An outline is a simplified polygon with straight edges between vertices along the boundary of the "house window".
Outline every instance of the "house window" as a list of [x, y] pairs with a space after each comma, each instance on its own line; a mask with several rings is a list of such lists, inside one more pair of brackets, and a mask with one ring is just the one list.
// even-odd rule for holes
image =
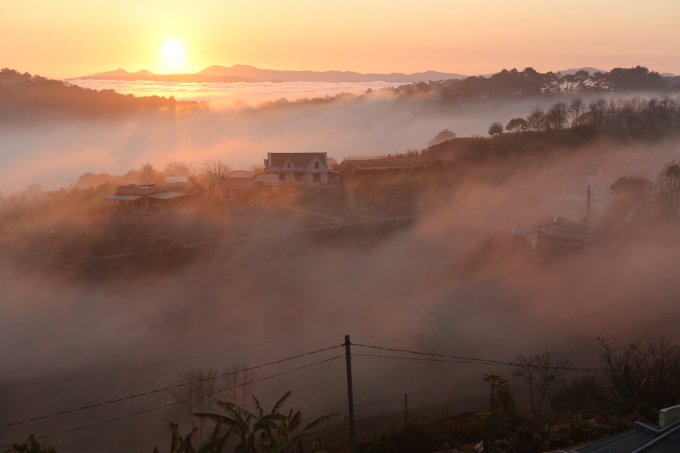
[[319, 162], [315, 162], [315, 169], [319, 169], [320, 168], [319, 166]]
[[321, 181], [321, 174], [313, 174], [313, 182], [316, 183], [320, 183]]
[[291, 165], [289, 162], [287, 165], [287, 168], [290, 168], [291, 166]]
[[304, 182], [303, 177], [306, 175], [303, 173], [295, 173], [295, 181], [296, 183], [300, 183]]
[[279, 173], [279, 180], [281, 181], [285, 181], [285, 173]]

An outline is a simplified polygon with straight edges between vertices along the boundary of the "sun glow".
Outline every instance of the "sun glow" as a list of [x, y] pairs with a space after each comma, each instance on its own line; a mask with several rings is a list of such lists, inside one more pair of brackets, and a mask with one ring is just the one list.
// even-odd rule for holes
[[165, 60], [171, 62], [178, 62], [182, 60], [184, 56], [184, 49], [183, 45], [179, 41], [173, 40], [167, 40], [162, 43], [161, 52]]

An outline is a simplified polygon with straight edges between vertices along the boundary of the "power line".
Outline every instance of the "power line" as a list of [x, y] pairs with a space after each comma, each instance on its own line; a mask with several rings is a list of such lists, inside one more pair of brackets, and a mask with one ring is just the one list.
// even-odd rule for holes
[[3, 425], [0, 425], [0, 428], [8, 427], [62, 415], [92, 408], [111, 404], [157, 393], [163, 392], [197, 383], [216, 379], [222, 377], [273, 365], [326, 351], [345, 346], [343, 345], [329, 347], [287, 358], [255, 366], [242, 369], [237, 371], [224, 373], [219, 375], [162, 388], [127, 396], [113, 400], [98, 403], [76, 408], [45, 415]]
[[[83, 426], [56, 433], [35, 437], [36, 440], [39, 440], [85, 429], [131, 417], [163, 409], [189, 401], [188, 399], [145, 410], [113, 418]], [[321, 364], [327, 361], [336, 359], [343, 356], [338, 356], [312, 363], [256, 380], [234, 386], [232, 387], [240, 387], [267, 380], [317, 365]], [[206, 396], [214, 395], [222, 392], [227, 389], [222, 389], [215, 392], [209, 393]], [[0, 450], [14, 446], [10, 444], [0, 447]]]
[[324, 327], [274, 339], [219, 351], [197, 355], [132, 367], [95, 373], [34, 382], [0, 386], [0, 389], [10, 388], [22, 386], [43, 384], [115, 373], [179, 362], [207, 356], [220, 354], [262, 345], [311, 334], [331, 329], [407, 308], [427, 303], [477, 287], [515, 274], [561, 258], [565, 256], [613, 237], [650, 222], [677, 210], [672, 209], [662, 213], [612, 234], [603, 239], [566, 252], [560, 255], [550, 257], [538, 262], [501, 274], [496, 275], [484, 280], [444, 293], [412, 303], [374, 313]]
[[[574, 371], [579, 371], [614, 375], [635, 377], [653, 379], [663, 379], [680, 380], [678, 377], [666, 376], [658, 376], [642, 375], [627, 373], [619, 373], [607, 370], [586, 368], [578, 368], [563, 366], [546, 366], [540, 365], [524, 364], [517, 362], [504, 361], [489, 359], [484, 359], [456, 356], [444, 355], [432, 353], [426, 353], [401, 349], [351, 343], [354, 346], [383, 350], [429, 356], [462, 360], [466, 360], [477, 363], [496, 364], [500, 364], [514, 366], [523, 366], [535, 368], [539, 368]], [[405, 357], [388, 357], [387, 358], [402, 359]]]
[[[366, 354], [361, 354], [353, 353], [352, 357], [356, 356], [361, 357], [369, 357], [391, 359], [399, 359], [419, 361], [436, 362], [450, 363], [473, 364], [488, 364], [485, 362], [470, 361], [458, 360], [429, 359], [427, 358], [403, 357], [395, 356], [389, 356]], [[354, 345], [354, 343], [351, 344]]]

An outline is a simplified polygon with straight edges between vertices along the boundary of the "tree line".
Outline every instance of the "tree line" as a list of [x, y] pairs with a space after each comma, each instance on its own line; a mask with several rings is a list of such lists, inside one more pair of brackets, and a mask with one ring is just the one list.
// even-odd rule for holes
[[522, 71], [505, 69], [489, 77], [473, 76], [462, 79], [456, 79], [415, 83], [387, 89], [403, 97], [408, 97], [420, 94], [433, 95], [444, 103], [491, 98], [504, 98], [536, 96], [540, 95], [581, 93], [585, 94], [634, 91], [675, 92], [680, 91], [680, 77], [667, 77], [640, 65], [632, 68], [615, 68], [608, 72], [596, 72], [592, 74], [584, 70], [565, 75], [551, 72], [541, 73], [528, 66]]
[[504, 131], [513, 132], [560, 130], [582, 127], [587, 127], [597, 130], [641, 130], [672, 127], [680, 123], [680, 96], [672, 97], [667, 94], [660, 97], [652, 97], [648, 99], [637, 97], [626, 99], [606, 99], [602, 97], [587, 103], [580, 98], [573, 98], [569, 104], [561, 101], [554, 104], [546, 110], [537, 107], [525, 118], [513, 118], [504, 126], [498, 122], [494, 122], [489, 129], [489, 135], [499, 135]]

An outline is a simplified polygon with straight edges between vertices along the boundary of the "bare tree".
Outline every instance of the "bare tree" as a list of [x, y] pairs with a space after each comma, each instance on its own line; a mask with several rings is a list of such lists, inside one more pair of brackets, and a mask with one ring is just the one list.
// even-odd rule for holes
[[555, 130], [561, 130], [565, 128], [567, 124], [568, 114], [568, 110], [567, 105], [563, 102], [559, 102], [553, 105], [552, 105], [546, 115], [546, 121], [549, 128]]
[[535, 108], [532, 112], [527, 118], [527, 122], [530, 128], [535, 131], [544, 131], [546, 127], [545, 116], [545, 112], [539, 108]]
[[578, 127], [580, 124], [580, 120], [585, 108], [585, 106], [581, 98], [575, 98], [570, 102], [569, 109], [569, 117], [571, 121], [571, 127]]
[[174, 406], [167, 410], [164, 417], [165, 420], [171, 420], [190, 425], [197, 430], [197, 441], [203, 438], [204, 429], [211, 429], [206, 425], [210, 424], [210, 420], [200, 419], [191, 416], [192, 413], [199, 412], [207, 412], [212, 411], [215, 405], [214, 400], [220, 389], [219, 374], [218, 370], [209, 369], [206, 371], [193, 369], [185, 373], [180, 374], [177, 384], [185, 384], [181, 386], [168, 391], [173, 400]]
[[231, 166], [224, 164], [221, 160], [213, 159], [209, 159], [202, 164], [199, 168], [199, 170], [197, 173], [197, 181], [205, 183], [211, 180], [215, 180], [219, 176], [224, 176], [228, 172], [232, 170]]
[[600, 98], [593, 101], [588, 105], [588, 111], [590, 118], [592, 127], [598, 130], [602, 128], [604, 124], [604, 117], [606, 112], [607, 106], [607, 102], [604, 98]]
[[208, 413], [217, 409], [215, 399], [220, 396], [224, 397], [232, 403], [242, 407], [250, 394], [251, 387], [255, 377], [255, 372], [247, 369], [247, 365], [236, 362], [224, 368], [223, 372], [209, 368], [207, 371], [194, 369], [181, 374], [177, 384], [185, 384], [168, 391], [172, 398], [174, 405], [164, 412], [163, 420], [184, 423], [196, 430], [195, 443], [199, 444], [204, 440], [204, 433], [214, 428], [214, 422], [208, 419], [192, 417], [191, 413]]
[[163, 172], [167, 176], [189, 176], [194, 175], [195, 172], [191, 165], [184, 162], [173, 161], [167, 164]]
[[255, 372], [251, 370], [247, 370], [246, 364], [236, 362], [225, 368], [225, 374], [223, 384], [231, 402], [241, 407], [245, 406], [245, 401], [251, 393], [251, 389], [252, 383], [255, 377]]
[[513, 377], [519, 377], [528, 384], [533, 418], [539, 418], [542, 406], [546, 396], [553, 388], [558, 383], [562, 368], [570, 367], [568, 360], [560, 360], [556, 359], [550, 350], [540, 355], [533, 354], [526, 357], [522, 356], [517, 357], [518, 364], [516, 370], [512, 372]]
[[160, 180], [162, 175], [147, 161], [139, 170], [141, 182], [143, 184], [150, 184], [155, 183]]
[[264, 164], [259, 164], [255, 163], [250, 166], [250, 171], [254, 174], [264, 174], [265, 172], [265, 168]]
[[598, 351], [602, 365], [608, 372], [609, 384], [607, 390], [608, 397], [622, 412], [627, 413], [642, 409], [650, 409], [657, 410], [677, 403], [675, 398], [680, 390], [680, 384], [678, 380], [680, 376], [680, 347], [667, 342], [663, 338], [657, 341], [651, 341], [643, 346], [641, 338], [622, 346], [616, 346], [615, 341], [600, 340]]

